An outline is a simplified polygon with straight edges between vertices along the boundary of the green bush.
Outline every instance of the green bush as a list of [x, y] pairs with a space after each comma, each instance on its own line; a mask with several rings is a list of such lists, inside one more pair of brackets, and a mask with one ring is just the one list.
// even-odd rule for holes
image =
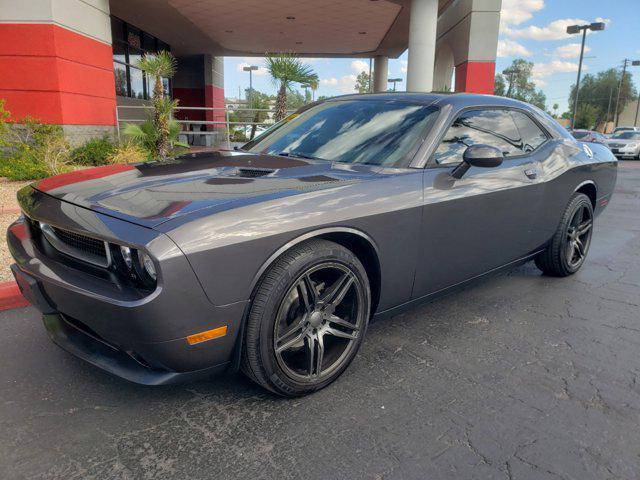
[[40, 124], [34, 118], [26, 117], [19, 124], [15, 124], [8, 132], [7, 136], [6, 149], [0, 153], [0, 175], [12, 180], [28, 180], [42, 178], [67, 171], [70, 155], [70, 147], [64, 136], [63, 129], [58, 125]]
[[102, 138], [93, 139], [82, 145], [74, 149], [71, 153], [71, 163], [78, 165], [89, 166], [99, 166], [109, 164], [109, 157], [113, 155], [116, 149], [115, 145], [106, 136]]
[[33, 180], [43, 178], [51, 175], [45, 165], [41, 162], [35, 162], [30, 158], [8, 156], [0, 159], [0, 177], [6, 177], [12, 181]]

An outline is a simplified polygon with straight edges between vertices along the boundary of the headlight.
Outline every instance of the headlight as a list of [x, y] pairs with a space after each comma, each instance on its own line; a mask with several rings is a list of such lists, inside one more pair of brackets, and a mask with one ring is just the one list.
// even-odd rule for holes
[[142, 266], [144, 270], [154, 281], [157, 280], [157, 275], [154, 263], [150, 256], [145, 253], [139, 253]]
[[627, 144], [626, 147], [628, 149], [635, 149], [639, 146], [638, 145], [637, 143], [629, 143], [631, 144]]
[[111, 244], [111, 251], [114, 262], [115, 271], [139, 288], [151, 289], [155, 288], [157, 281], [158, 273], [155, 262], [150, 255], [138, 249], [122, 245]]
[[128, 269], [131, 269], [133, 264], [132, 261], [132, 257], [131, 250], [129, 247], [125, 246], [120, 246], [120, 250], [122, 257], [123, 260], [125, 264]]

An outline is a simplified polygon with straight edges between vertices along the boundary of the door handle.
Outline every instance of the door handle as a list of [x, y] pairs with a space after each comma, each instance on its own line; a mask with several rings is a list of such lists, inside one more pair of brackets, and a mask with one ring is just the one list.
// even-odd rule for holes
[[528, 169], [524, 171], [525, 175], [530, 179], [536, 179], [538, 175], [538, 171], [536, 169], [532, 168], [533, 169]]

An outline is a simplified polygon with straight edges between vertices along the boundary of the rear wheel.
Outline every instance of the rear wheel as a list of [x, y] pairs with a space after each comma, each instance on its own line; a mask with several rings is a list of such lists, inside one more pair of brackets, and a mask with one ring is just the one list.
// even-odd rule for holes
[[365, 269], [353, 253], [340, 245], [325, 240], [313, 240], [295, 247], [277, 260], [264, 276], [255, 294], [248, 318], [243, 350], [242, 369], [254, 381], [273, 392], [287, 396], [303, 395], [325, 387], [339, 376], [353, 360], [366, 332], [370, 308], [370, 288]]
[[578, 271], [584, 262], [590, 246], [593, 229], [593, 207], [589, 198], [581, 193], [575, 193], [567, 206], [557, 231], [548, 247], [535, 260], [536, 266], [546, 274], [561, 277], [570, 275]]

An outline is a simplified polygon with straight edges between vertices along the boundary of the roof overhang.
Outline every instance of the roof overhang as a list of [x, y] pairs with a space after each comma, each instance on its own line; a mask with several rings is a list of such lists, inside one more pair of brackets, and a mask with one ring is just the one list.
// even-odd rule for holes
[[[309, 57], [366, 57], [380, 55], [396, 58], [407, 49], [408, 43], [410, 0], [244, 0], [240, 1], [218, 0], [110, 0], [111, 13], [169, 43], [176, 55], [200, 54], [205, 53], [222, 56], [263, 56], [268, 52], [292, 52]], [[452, 0], [439, 0], [440, 13], [449, 6]]]

